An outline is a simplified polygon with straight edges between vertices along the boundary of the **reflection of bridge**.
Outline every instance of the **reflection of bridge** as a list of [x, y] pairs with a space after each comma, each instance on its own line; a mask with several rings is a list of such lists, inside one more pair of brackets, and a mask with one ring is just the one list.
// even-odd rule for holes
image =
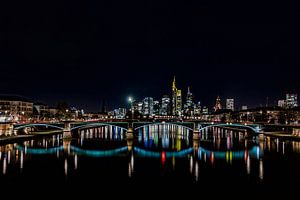
[[[204, 156], [208, 158], [213, 157], [216, 159], [243, 159], [248, 156], [252, 157], [256, 157], [258, 159], [262, 157], [263, 153], [258, 146], [254, 146], [252, 149], [235, 151], [230, 150], [226, 151], [214, 151], [210, 150], [200, 147], [197, 152], [198, 154], [198, 158], [201, 160]], [[81, 155], [91, 157], [108, 157], [120, 155], [120, 153], [125, 153], [123, 152], [131, 151], [128, 146], [124, 146], [119, 148], [107, 150], [90, 150], [84, 149], [71, 145], [70, 146], [70, 150], [77, 155]], [[163, 157], [167, 158], [176, 157], [183, 157], [189, 155], [196, 149], [192, 147], [179, 151], [164, 151], [160, 152], [144, 149], [137, 147], [132, 148], [136, 154], [145, 157], [152, 157], [159, 158]], [[63, 145], [58, 147], [48, 148], [42, 149], [44, 148], [31, 148], [18, 145], [16, 147], [19, 151], [23, 151], [28, 154], [55, 154], [58, 152], [66, 150], [66, 149]]]
[[64, 135], [68, 133], [69, 136], [71, 136], [70, 132], [75, 131], [81, 129], [86, 129], [98, 127], [103, 126], [110, 126], [122, 129], [127, 131], [127, 132], [131, 131], [131, 133], [135, 130], [148, 126], [157, 125], [167, 125], [176, 126], [188, 129], [196, 133], [211, 127], [217, 127], [230, 128], [245, 129], [253, 131], [255, 133], [259, 133], [261, 129], [259, 125], [255, 124], [250, 124], [228, 123], [219, 123], [197, 122], [180, 122], [182, 121], [174, 122], [125, 122], [127, 121], [121, 122], [111, 122], [107, 121], [107, 122], [103, 121], [95, 122], [81, 122], [65, 121], [61, 123], [42, 123], [22, 124], [18, 124], [14, 125], [14, 130], [20, 130], [24, 129], [29, 128], [43, 127], [47, 129], [56, 129], [64, 131]]
[[234, 151], [230, 150], [226, 151], [213, 151], [200, 147], [198, 150], [198, 156], [200, 159], [205, 155], [206, 157], [210, 157], [213, 156], [214, 158], [221, 159], [226, 159], [230, 157], [230, 158], [235, 159], [242, 159], [246, 156], [261, 158], [263, 155], [263, 151], [260, 151], [260, 149], [258, 146], [254, 146], [252, 149], [246, 150]]

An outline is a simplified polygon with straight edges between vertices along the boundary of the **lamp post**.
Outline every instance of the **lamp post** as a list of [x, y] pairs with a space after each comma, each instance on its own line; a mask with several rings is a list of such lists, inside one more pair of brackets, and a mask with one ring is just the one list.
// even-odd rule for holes
[[131, 116], [132, 121], [134, 117], [133, 118], [134, 113], [133, 108], [133, 99], [130, 95], [128, 98], [128, 102], [130, 103], [131, 115]]
[[129, 121], [128, 129], [127, 132], [126, 136], [128, 140], [134, 139], [133, 138], [133, 117], [134, 113], [133, 108], [133, 99], [130, 95], [128, 98], [128, 102], [130, 103], [131, 115], [132, 115], [130, 120]]

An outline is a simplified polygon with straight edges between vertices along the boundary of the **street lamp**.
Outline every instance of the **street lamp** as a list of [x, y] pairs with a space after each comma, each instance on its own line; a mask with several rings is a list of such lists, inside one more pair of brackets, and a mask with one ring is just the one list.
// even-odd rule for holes
[[130, 103], [131, 114], [132, 114], [131, 118], [133, 119], [133, 113], [134, 115], [133, 110], [133, 97], [129, 96], [128, 99], [129, 104]]

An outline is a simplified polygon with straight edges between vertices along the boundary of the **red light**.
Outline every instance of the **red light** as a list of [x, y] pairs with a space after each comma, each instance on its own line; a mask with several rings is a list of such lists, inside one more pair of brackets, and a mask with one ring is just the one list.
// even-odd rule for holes
[[163, 151], [161, 154], [162, 164], [164, 165], [166, 161], [166, 153]]

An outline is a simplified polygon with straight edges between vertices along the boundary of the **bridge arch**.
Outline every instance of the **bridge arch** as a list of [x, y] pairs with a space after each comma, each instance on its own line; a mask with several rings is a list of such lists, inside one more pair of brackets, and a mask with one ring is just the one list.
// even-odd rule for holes
[[193, 128], [189, 127], [179, 123], [165, 122], [152, 122], [154, 123], [149, 123], [139, 126], [135, 127], [134, 130], [135, 130], [145, 127], [153, 125], [173, 125], [178, 127], [182, 127], [187, 129], [193, 131]]
[[200, 124], [199, 129], [198, 127], [199, 131], [201, 131], [211, 127], [233, 127], [246, 128], [250, 129], [256, 133], [257, 133], [261, 130], [259, 128], [255, 128], [249, 125], [242, 124], [226, 123], [222, 123], [220, 124], [217, 123], [213, 124], [205, 124], [204, 126]]
[[60, 130], [64, 130], [64, 128], [57, 125], [49, 124], [25, 124], [23, 125], [22, 125], [14, 127], [14, 130], [18, 130], [29, 127], [50, 127], [55, 128]]
[[110, 126], [119, 128], [124, 130], [128, 130], [128, 129], [114, 124], [106, 123], [97, 122], [95, 123], [90, 123], [82, 124], [72, 127], [71, 130], [72, 131], [76, 129], [83, 128], [91, 128], [101, 126]]

